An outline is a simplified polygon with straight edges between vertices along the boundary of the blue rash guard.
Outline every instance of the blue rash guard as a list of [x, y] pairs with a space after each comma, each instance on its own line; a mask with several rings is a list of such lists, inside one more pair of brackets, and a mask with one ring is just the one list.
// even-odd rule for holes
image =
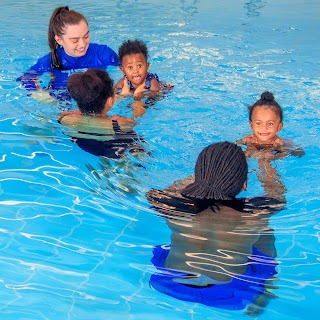
[[[54, 95], [58, 98], [63, 99], [63, 92], [66, 92], [67, 81], [70, 74], [78, 72], [83, 72], [90, 68], [105, 69], [110, 65], [115, 66], [119, 66], [119, 60], [117, 54], [110, 48], [106, 45], [102, 45], [90, 43], [85, 55], [80, 57], [74, 57], [67, 55], [63, 48], [59, 48], [58, 51], [59, 58], [63, 66], [63, 70], [52, 69], [51, 64], [50, 53], [39, 59], [37, 63], [21, 76], [17, 80], [22, 82], [22, 85], [29, 91], [40, 89], [39, 88], [48, 90], [50, 94]], [[42, 87], [40, 78], [44, 73], [51, 73], [50, 82]], [[60, 91], [57, 95], [56, 91]]]

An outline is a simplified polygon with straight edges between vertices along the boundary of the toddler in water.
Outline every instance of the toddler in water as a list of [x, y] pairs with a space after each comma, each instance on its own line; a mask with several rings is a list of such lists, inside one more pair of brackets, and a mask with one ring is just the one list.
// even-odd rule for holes
[[291, 155], [299, 157], [304, 156], [304, 151], [299, 147], [294, 147], [293, 142], [289, 139], [283, 140], [276, 134], [281, 131], [283, 127], [283, 111], [280, 105], [276, 102], [272, 93], [267, 91], [261, 94], [261, 98], [248, 108], [249, 110], [249, 114], [250, 126], [254, 134], [247, 135], [241, 140], [236, 142], [238, 143], [247, 145], [246, 154], [248, 158], [252, 156], [262, 159], [266, 159], [273, 160], [282, 158]]
[[128, 40], [121, 45], [118, 51], [118, 54], [121, 65], [120, 69], [124, 73], [124, 77], [120, 79], [116, 85], [116, 89], [121, 91], [121, 95], [130, 95], [132, 92], [135, 98], [142, 98], [145, 91], [151, 91], [151, 93], [159, 92], [165, 85], [161, 84], [157, 75], [148, 72], [149, 65], [148, 58], [148, 51], [144, 42], [140, 40]]
[[253, 131], [253, 134], [248, 135], [241, 140], [241, 142], [247, 145], [252, 146], [260, 146], [264, 147], [268, 146], [273, 147], [281, 147], [285, 145], [285, 142], [276, 133], [281, 131], [283, 127], [283, 113], [282, 109], [279, 104], [275, 100], [273, 94], [267, 91], [261, 94], [261, 98], [249, 107], [249, 114], [250, 126]]

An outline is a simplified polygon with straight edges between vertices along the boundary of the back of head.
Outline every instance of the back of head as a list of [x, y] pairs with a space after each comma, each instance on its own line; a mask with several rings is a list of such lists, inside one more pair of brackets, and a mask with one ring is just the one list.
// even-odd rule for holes
[[109, 97], [113, 97], [114, 93], [113, 82], [109, 75], [106, 71], [97, 69], [90, 69], [83, 73], [79, 73], [71, 75], [68, 80], [67, 88], [71, 96], [77, 103], [80, 110], [83, 114], [95, 114], [99, 115], [103, 110], [105, 106], [106, 102]]
[[256, 107], [260, 107], [265, 106], [270, 108], [279, 116], [281, 123], [283, 120], [283, 111], [281, 107], [276, 101], [274, 98], [274, 96], [271, 92], [267, 91], [266, 91], [261, 94], [261, 98], [255, 102], [251, 107], [250, 105], [248, 109], [249, 111], [249, 118], [250, 122], [252, 119], [252, 115], [253, 111]]
[[240, 193], [247, 178], [248, 165], [247, 164], [246, 157], [242, 149], [234, 143], [226, 142], [220, 142], [208, 146], [199, 155], [196, 163], [195, 172], [195, 182], [183, 189], [181, 193], [184, 197], [197, 199], [200, 200], [233, 200], [238, 193]]
[[118, 56], [121, 63], [123, 58], [126, 55], [134, 54], [138, 54], [140, 53], [144, 55], [146, 59], [147, 62], [148, 58], [148, 51], [146, 46], [144, 42], [141, 40], [135, 39], [137, 40], [128, 40], [122, 43], [122, 44], [119, 48], [118, 52]]
[[48, 41], [51, 52], [51, 67], [55, 69], [62, 69], [63, 67], [59, 59], [58, 55], [57, 50], [60, 46], [55, 39], [55, 35], [61, 37], [64, 35], [66, 27], [69, 25], [78, 25], [83, 19], [88, 25], [86, 18], [82, 14], [72, 10], [69, 10], [68, 5], [63, 7], [58, 7], [54, 10], [50, 19], [48, 30]]

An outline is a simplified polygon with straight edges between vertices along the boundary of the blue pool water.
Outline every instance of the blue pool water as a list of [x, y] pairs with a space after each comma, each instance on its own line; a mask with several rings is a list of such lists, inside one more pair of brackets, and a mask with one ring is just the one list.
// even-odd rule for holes
[[[139, 121], [136, 131], [145, 138], [149, 153], [138, 158], [128, 157], [120, 163], [99, 158], [85, 152], [72, 143], [56, 120], [62, 105], [40, 103], [28, 96], [15, 80], [39, 58], [48, 52], [46, 38], [47, 26], [51, 13], [60, 1], [16, 1], [2, 0], [0, 16], [2, 39], [0, 46], [0, 137], [0, 319], [220, 319], [249, 318], [243, 311], [230, 311], [176, 299], [155, 290], [149, 285], [150, 276], [156, 271], [151, 262], [153, 247], [170, 243], [170, 230], [165, 221], [150, 209], [145, 194], [150, 188], [163, 189], [174, 181], [191, 174], [199, 151], [210, 143], [223, 140], [235, 141], [250, 132], [246, 109], [265, 90], [272, 91], [284, 110], [284, 128], [280, 136], [291, 139], [306, 152], [301, 158], [291, 156], [277, 161], [276, 166], [286, 188], [287, 208], [268, 220], [275, 233], [278, 265], [275, 294], [258, 319], [316, 319], [320, 294], [319, 208], [320, 180], [319, 120], [320, 28], [319, 24], [320, 4], [318, 0], [290, 0], [166, 1], [68, 1], [69, 7], [85, 14], [89, 22], [92, 42], [105, 43], [116, 50], [123, 40], [141, 38], [147, 43], [150, 54], [150, 71], [158, 74], [160, 79], [174, 83], [175, 88], [166, 98], [157, 102]], [[255, 174], [257, 163], [250, 159], [248, 189], [244, 196], [251, 197], [263, 194]], [[121, 76], [120, 70], [110, 67], [109, 72], [115, 80]], [[115, 107], [125, 113], [129, 112], [124, 104]]]

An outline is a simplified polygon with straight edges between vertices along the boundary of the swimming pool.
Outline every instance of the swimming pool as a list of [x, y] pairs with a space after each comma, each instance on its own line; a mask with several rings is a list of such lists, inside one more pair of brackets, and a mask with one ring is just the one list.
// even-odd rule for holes
[[[89, 21], [92, 42], [105, 43], [115, 49], [127, 38], [141, 38], [147, 43], [150, 53], [150, 71], [158, 73], [159, 78], [174, 83], [175, 88], [169, 95], [147, 111], [135, 130], [145, 138], [151, 155], [137, 159], [129, 157], [124, 163], [108, 162], [84, 152], [69, 140], [56, 120], [60, 106], [40, 103], [30, 98], [15, 79], [41, 56], [48, 52], [46, 38], [47, 26], [52, 10], [62, 3], [57, 1], [13, 1], [3, 0], [0, 23], [3, 36], [0, 60], [0, 102], [2, 114], [0, 122], [1, 145], [0, 164], [0, 233], [1, 237], [0, 260], [0, 314], [2, 319], [215, 319], [246, 318], [243, 311], [230, 311], [179, 300], [156, 291], [149, 284], [150, 276], [156, 271], [151, 261], [153, 247], [170, 242], [170, 231], [166, 223], [149, 208], [145, 195], [150, 188], [164, 188], [175, 180], [191, 174], [199, 151], [212, 142], [224, 140], [234, 141], [249, 132], [246, 107], [257, 99], [264, 90], [271, 90], [284, 109], [284, 127], [281, 136], [290, 138], [305, 150], [303, 158], [288, 157], [277, 162], [277, 169], [287, 189], [287, 208], [269, 219], [276, 238], [278, 270], [275, 294], [278, 298], [271, 301], [258, 319], [315, 319], [320, 292], [319, 251], [319, 201], [320, 169], [318, 138], [320, 134], [319, 117], [319, 23], [320, 1], [187, 1], [137, 1], [129, 0], [108, 2], [68, 1], [69, 7], [85, 14]], [[261, 194], [260, 186], [255, 177], [255, 161], [250, 161], [249, 187], [245, 195], [249, 197]], [[120, 70], [109, 68], [115, 80], [120, 77]]]

